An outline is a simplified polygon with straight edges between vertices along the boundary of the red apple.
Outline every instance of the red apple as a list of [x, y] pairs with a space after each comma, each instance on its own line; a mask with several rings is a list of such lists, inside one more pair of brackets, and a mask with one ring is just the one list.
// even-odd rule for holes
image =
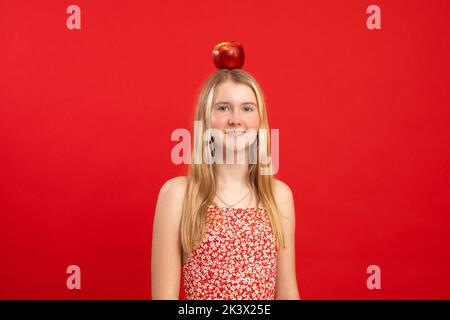
[[239, 42], [234, 41], [230, 42], [222, 42], [217, 44], [214, 48], [212, 53], [213, 55], [213, 59], [215, 66], [219, 69], [225, 69], [242, 68], [245, 58], [243, 47]]

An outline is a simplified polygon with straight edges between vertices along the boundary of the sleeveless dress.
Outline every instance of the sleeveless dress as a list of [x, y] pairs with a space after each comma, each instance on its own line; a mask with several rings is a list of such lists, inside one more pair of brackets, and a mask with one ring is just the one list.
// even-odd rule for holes
[[272, 233], [268, 212], [265, 208], [220, 208], [215, 205], [210, 205], [207, 210], [206, 221], [206, 230], [201, 243], [194, 248], [190, 256], [182, 267], [182, 275], [184, 287], [185, 298], [189, 300], [273, 300], [275, 296], [276, 270], [278, 249], [275, 244], [275, 238]]

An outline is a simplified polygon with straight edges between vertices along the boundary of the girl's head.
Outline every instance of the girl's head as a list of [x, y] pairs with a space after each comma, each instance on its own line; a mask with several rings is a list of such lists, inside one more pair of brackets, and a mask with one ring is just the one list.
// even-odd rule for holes
[[[273, 190], [273, 176], [262, 172], [267, 172], [267, 167], [271, 168], [271, 163], [266, 161], [267, 155], [270, 155], [270, 138], [266, 107], [263, 93], [261, 88], [253, 76], [241, 69], [219, 69], [206, 80], [199, 94], [195, 112], [195, 120], [201, 122], [202, 127], [207, 134], [199, 133], [204, 138], [202, 142], [202, 162], [191, 161], [188, 177], [188, 186], [183, 205], [183, 212], [181, 224], [181, 238], [184, 255], [188, 256], [196, 242], [201, 239], [204, 228], [207, 208], [212, 202], [216, 194], [215, 159], [215, 149], [225, 147], [225, 152], [230, 151], [257, 150], [249, 157], [256, 157], [255, 161], [246, 162], [248, 166], [248, 184], [255, 191], [257, 203], [263, 205], [269, 212], [273, 231], [279, 245], [284, 245], [280, 218], [275, 202]], [[205, 161], [205, 156], [210, 161]], [[196, 154], [194, 149], [192, 154]]]
[[[214, 142], [214, 148], [217, 148], [219, 152], [215, 154], [216, 161], [223, 158], [224, 146], [225, 152], [247, 150], [250, 145], [255, 142], [262, 120], [266, 119], [266, 114], [265, 107], [261, 91], [255, 80], [247, 73], [239, 69], [222, 69], [213, 74], [205, 86], [206, 92], [202, 92], [198, 105], [197, 120], [201, 120], [205, 124], [205, 128], [211, 132], [205, 136], [208, 138], [212, 138]], [[203, 93], [205, 99], [202, 100]]]

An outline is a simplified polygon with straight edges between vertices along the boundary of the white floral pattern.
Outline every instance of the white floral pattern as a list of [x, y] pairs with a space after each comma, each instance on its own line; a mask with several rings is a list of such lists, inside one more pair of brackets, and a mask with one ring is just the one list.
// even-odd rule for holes
[[275, 295], [277, 250], [267, 210], [263, 208], [220, 208], [214, 205], [209, 205], [207, 212], [207, 219], [206, 231], [201, 243], [193, 250], [190, 257], [182, 267], [182, 273], [184, 285], [185, 298], [189, 300], [273, 300]]

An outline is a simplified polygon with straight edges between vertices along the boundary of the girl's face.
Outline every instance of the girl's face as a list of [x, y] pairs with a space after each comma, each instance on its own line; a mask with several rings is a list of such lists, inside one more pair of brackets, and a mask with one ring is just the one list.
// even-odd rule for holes
[[219, 85], [216, 89], [211, 111], [211, 122], [212, 134], [214, 138], [214, 142], [220, 149], [224, 144], [227, 150], [240, 151], [245, 149], [256, 139], [260, 123], [259, 115], [258, 113], [256, 96], [250, 87], [245, 84], [235, 83], [230, 80], [227, 80]]

